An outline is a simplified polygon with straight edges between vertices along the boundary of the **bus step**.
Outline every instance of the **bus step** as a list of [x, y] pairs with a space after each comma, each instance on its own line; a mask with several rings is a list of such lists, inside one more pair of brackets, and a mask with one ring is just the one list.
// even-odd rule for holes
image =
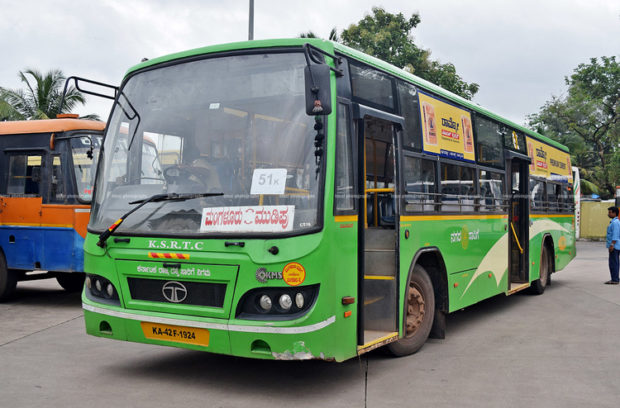
[[510, 295], [515, 293], [526, 289], [530, 287], [530, 283], [510, 283], [510, 288], [507, 293], [507, 295]]

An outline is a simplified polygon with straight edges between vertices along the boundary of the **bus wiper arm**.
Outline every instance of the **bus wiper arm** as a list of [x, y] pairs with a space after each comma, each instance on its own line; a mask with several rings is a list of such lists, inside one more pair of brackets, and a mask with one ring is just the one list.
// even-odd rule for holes
[[122, 223], [127, 217], [148, 203], [152, 202], [175, 201], [186, 201], [186, 200], [204, 197], [223, 196], [223, 192], [219, 192], [215, 193], [184, 193], [180, 194], [176, 193], [164, 193], [156, 194], [145, 199], [129, 202], [130, 205], [139, 204], [122, 216], [105, 231], [99, 235], [99, 240], [97, 243], [98, 247], [104, 248], [107, 240]]

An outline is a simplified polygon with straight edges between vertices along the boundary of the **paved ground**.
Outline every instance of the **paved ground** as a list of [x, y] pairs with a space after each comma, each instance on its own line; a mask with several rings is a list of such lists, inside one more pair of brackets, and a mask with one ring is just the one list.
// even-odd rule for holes
[[449, 316], [446, 340], [430, 340], [417, 355], [396, 359], [377, 352], [341, 364], [320, 362], [279, 362], [240, 359], [178, 349], [120, 342], [91, 337], [85, 335], [79, 295], [64, 293], [54, 281], [20, 283], [17, 300], [0, 304], [0, 407], [206, 407], [461, 407], [620, 407], [620, 286], [602, 285], [608, 278], [606, 255], [602, 243], [579, 242], [577, 258], [563, 271], [553, 275], [553, 283], [541, 297], [519, 294], [509, 297], [499, 296]]

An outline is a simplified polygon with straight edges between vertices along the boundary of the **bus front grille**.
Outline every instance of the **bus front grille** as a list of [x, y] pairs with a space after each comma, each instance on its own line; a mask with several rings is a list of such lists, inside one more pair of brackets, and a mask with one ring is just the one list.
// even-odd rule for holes
[[159, 280], [154, 279], [128, 278], [128, 283], [132, 299], [172, 304], [193, 305], [223, 308], [226, 291], [226, 284], [222, 283], [213, 283]]

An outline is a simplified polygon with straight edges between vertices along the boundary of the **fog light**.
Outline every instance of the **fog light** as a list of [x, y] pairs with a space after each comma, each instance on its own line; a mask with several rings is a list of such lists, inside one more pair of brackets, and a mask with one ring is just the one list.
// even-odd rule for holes
[[85, 282], [86, 282], [86, 286], [89, 290], [92, 289], [92, 282], [90, 277], [86, 277]]
[[290, 296], [288, 294], [284, 294], [280, 296], [279, 300], [279, 304], [282, 309], [286, 311], [287, 311], [291, 308], [292, 304], [292, 300]]
[[304, 301], [304, 297], [302, 293], [297, 293], [295, 297], [295, 301], [296, 305], [299, 309], [302, 309], [304, 305], [305, 299]]
[[111, 299], [114, 294], [114, 289], [112, 284], [110, 283], [109, 282], [106, 288], [106, 292]]
[[101, 292], [102, 290], [102, 284], [100, 280], [98, 279], [96, 279], [95, 282], [95, 287], [97, 291]]
[[272, 302], [270, 297], [266, 295], [262, 295], [259, 301], [260, 306], [263, 310], [268, 311], [270, 310], [272, 306]]

